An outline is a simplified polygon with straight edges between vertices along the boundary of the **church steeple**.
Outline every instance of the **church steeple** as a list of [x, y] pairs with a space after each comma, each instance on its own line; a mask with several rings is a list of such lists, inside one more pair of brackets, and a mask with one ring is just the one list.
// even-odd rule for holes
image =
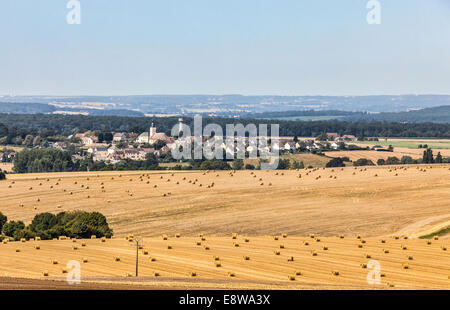
[[153, 121], [149, 130], [149, 138], [153, 136], [155, 133], [156, 135], [156, 127], [154, 127]]

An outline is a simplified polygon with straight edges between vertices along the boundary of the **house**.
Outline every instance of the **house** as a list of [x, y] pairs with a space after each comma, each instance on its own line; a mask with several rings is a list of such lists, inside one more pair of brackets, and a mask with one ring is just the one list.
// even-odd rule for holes
[[160, 149], [161, 150], [154, 152], [159, 156], [163, 154], [167, 154], [170, 150], [169, 146], [166, 145], [164, 146]]
[[338, 133], [326, 133], [327, 137], [330, 138], [330, 137], [334, 140], [340, 136]]
[[68, 145], [64, 142], [61, 142], [57, 141], [59, 142], [54, 142], [52, 146], [54, 148], [62, 150], [66, 148], [67, 146]]
[[127, 140], [126, 134], [124, 133], [115, 133], [113, 137], [113, 142], [126, 142]]
[[353, 135], [343, 135], [342, 138], [346, 141], [352, 141], [352, 142], [357, 140], [357, 138]]
[[93, 136], [87, 135], [83, 133], [79, 133], [75, 135], [75, 137], [80, 139], [82, 144], [84, 145], [88, 145], [99, 142], [98, 141], [98, 138], [95, 136]]
[[297, 149], [296, 148], [296, 146], [295, 142], [285, 142], [283, 148], [285, 151], [289, 151]]
[[95, 149], [89, 148], [88, 151], [89, 154], [90, 152], [93, 156], [93, 161], [106, 161], [108, 156], [108, 149], [106, 148], [93, 148]]
[[112, 155], [108, 157], [117, 160], [129, 159], [132, 160], [145, 160], [147, 154], [143, 149], [139, 149], [127, 148], [128, 149], [123, 149], [115, 151]]

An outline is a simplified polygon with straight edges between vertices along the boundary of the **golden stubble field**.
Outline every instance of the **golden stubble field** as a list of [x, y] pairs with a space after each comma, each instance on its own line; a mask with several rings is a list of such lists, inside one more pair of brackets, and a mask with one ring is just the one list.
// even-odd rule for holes
[[[63, 279], [62, 270], [68, 260], [88, 258], [88, 263], [82, 263], [83, 282], [118, 284], [156, 288], [389, 288], [388, 282], [396, 288], [450, 288], [449, 235], [429, 243], [416, 237], [450, 225], [450, 170], [448, 165], [398, 167], [337, 168], [292, 171], [190, 171], [170, 172], [164, 171], [59, 173], [8, 175], [8, 180], [0, 183], [0, 211], [13, 220], [23, 220], [28, 224], [37, 213], [78, 210], [98, 211], [106, 215], [116, 237], [103, 243], [99, 240], [14, 242], [0, 245], [0, 276], [19, 278], [42, 278], [42, 271], [48, 271], [50, 279]], [[144, 246], [149, 255], [141, 254], [141, 277], [137, 279], [125, 275], [134, 272], [135, 250], [124, 237], [130, 234], [145, 237]], [[373, 258], [381, 263], [382, 285], [369, 286], [365, 280], [369, 269], [363, 268]], [[221, 267], [216, 267], [213, 256], [219, 256]], [[354, 234], [360, 234], [366, 243], [356, 238]], [[393, 235], [410, 237], [394, 240]], [[231, 239], [231, 233], [238, 233], [237, 239]], [[72, 245], [86, 243], [74, 250]], [[168, 240], [162, 240], [161, 234], [167, 234]], [[35, 242], [40, 244], [39, 251], [34, 248]], [[206, 234], [202, 241], [198, 234]], [[310, 238], [310, 233], [321, 239]], [[51, 264], [54, 258], [59, 264]], [[173, 237], [179, 232], [180, 238]]]
[[[303, 237], [280, 236], [274, 237], [245, 237], [238, 235], [234, 237], [185, 237], [181, 235], [164, 238], [146, 238], [139, 252], [139, 278], [132, 277], [135, 273], [136, 248], [133, 243], [121, 238], [107, 239], [104, 243], [100, 239], [86, 240], [65, 240], [12, 242], [0, 245], [0, 276], [7, 277], [63, 280], [70, 269], [66, 268], [67, 261], [74, 260], [80, 262], [82, 282], [114, 285], [123, 284], [162, 289], [176, 288], [183, 289], [201, 288], [206, 289], [340, 289], [450, 289], [450, 263], [449, 240], [430, 240], [394, 238], [322, 237], [315, 236]], [[375, 269], [371, 262], [376, 261], [379, 265], [380, 283], [368, 284], [367, 275]]]
[[283, 233], [299, 236], [317, 233], [323, 236], [334, 236], [338, 234], [352, 235], [359, 233], [367, 237], [375, 237], [388, 235], [414, 228], [406, 233], [412, 235], [425, 225], [437, 225], [450, 220], [450, 165], [434, 166], [385, 167], [318, 169], [312, 170], [268, 171], [164, 172], [102, 172], [8, 175], [8, 180], [0, 182], [0, 211], [13, 220], [22, 220], [29, 223], [37, 213], [78, 210], [97, 211], [105, 214], [117, 237], [135, 233], [147, 237], [179, 233], [192, 236], [202, 233], [219, 236], [228, 235], [232, 232], [253, 236], [272, 235]]

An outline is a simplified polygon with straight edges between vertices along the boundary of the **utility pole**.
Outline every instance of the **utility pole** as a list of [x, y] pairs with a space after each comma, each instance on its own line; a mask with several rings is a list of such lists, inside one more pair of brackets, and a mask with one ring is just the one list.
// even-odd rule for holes
[[136, 269], [135, 276], [138, 277], [138, 272], [139, 256], [139, 245], [141, 241], [140, 237], [135, 239], [136, 245]]

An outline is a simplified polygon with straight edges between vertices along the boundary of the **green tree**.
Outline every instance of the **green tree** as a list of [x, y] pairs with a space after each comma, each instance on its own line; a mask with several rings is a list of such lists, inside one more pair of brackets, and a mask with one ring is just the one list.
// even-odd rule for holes
[[36, 215], [29, 226], [29, 229], [34, 232], [44, 231], [50, 229], [56, 225], [57, 225], [58, 221], [56, 216], [50, 213], [42, 213]]
[[339, 158], [332, 158], [326, 165], [326, 167], [345, 167], [345, 163], [344, 163], [343, 159], [338, 157]]
[[361, 158], [356, 161], [352, 163], [354, 164], [352, 165], [357, 166], [374, 166], [374, 163], [372, 161], [365, 158]]
[[423, 163], [429, 164], [434, 163], [433, 153], [432, 149], [428, 148], [423, 152], [422, 164]]
[[104, 141], [105, 140], [104, 135], [104, 133], [102, 132], [100, 132], [97, 137], [98, 138], [98, 142], [100, 142], [100, 143]]
[[290, 160], [288, 159], [281, 159], [280, 157], [277, 169], [281, 170], [285, 170], [290, 168]]
[[318, 136], [315, 138], [319, 141], [327, 141], [328, 139], [328, 137], [325, 132], [323, 132]]
[[3, 227], [7, 221], [7, 216], [6, 216], [0, 212], [0, 234], [2, 233]]
[[435, 163], [442, 163], [443, 161], [443, 160], [442, 156], [440, 152], [437, 153], [439, 154], [437, 154], [435, 159]]
[[377, 165], [382, 166], [380, 165], [385, 165], [386, 163], [387, 162], [383, 159], [381, 158], [377, 160]]
[[386, 165], [396, 165], [400, 164], [400, 160], [396, 157], [395, 156], [393, 157], [388, 157], [385, 162]]
[[113, 134], [110, 132], [105, 132], [104, 135], [104, 141], [106, 141], [108, 143], [112, 142], [113, 138]]
[[206, 160], [202, 162], [201, 163], [199, 167], [200, 170], [229, 170], [231, 169], [230, 164], [229, 166], [227, 162], [220, 160]]
[[21, 221], [10, 221], [3, 225], [3, 232], [6, 236], [13, 237], [15, 232], [18, 231], [19, 231], [25, 228], [25, 224]]
[[414, 164], [415, 162], [413, 158], [409, 156], [402, 156], [402, 158], [400, 160], [401, 164]]
[[35, 233], [26, 228], [24, 229], [14, 231], [13, 236], [13, 238], [17, 241], [21, 240], [23, 238], [27, 240], [28, 240], [35, 237], [36, 235]]
[[255, 166], [251, 164], [246, 164], [245, 167], [246, 170], [255, 170]]
[[232, 164], [232, 169], [235, 170], [242, 170], [244, 167], [244, 163], [243, 159], [235, 159]]
[[292, 169], [304, 169], [304, 165], [303, 161], [300, 161], [294, 160], [292, 167]]
[[98, 212], [94, 212], [90, 213], [85, 212], [78, 215], [70, 222], [66, 225], [70, 226], [70, 230], [73, 235], [78, 238], [87, 238], [95, 234], [98, 237], [104, 237], [102, 236], [111, 237], [112, 235], [112, 231], [109, 227], [105, 216]]

